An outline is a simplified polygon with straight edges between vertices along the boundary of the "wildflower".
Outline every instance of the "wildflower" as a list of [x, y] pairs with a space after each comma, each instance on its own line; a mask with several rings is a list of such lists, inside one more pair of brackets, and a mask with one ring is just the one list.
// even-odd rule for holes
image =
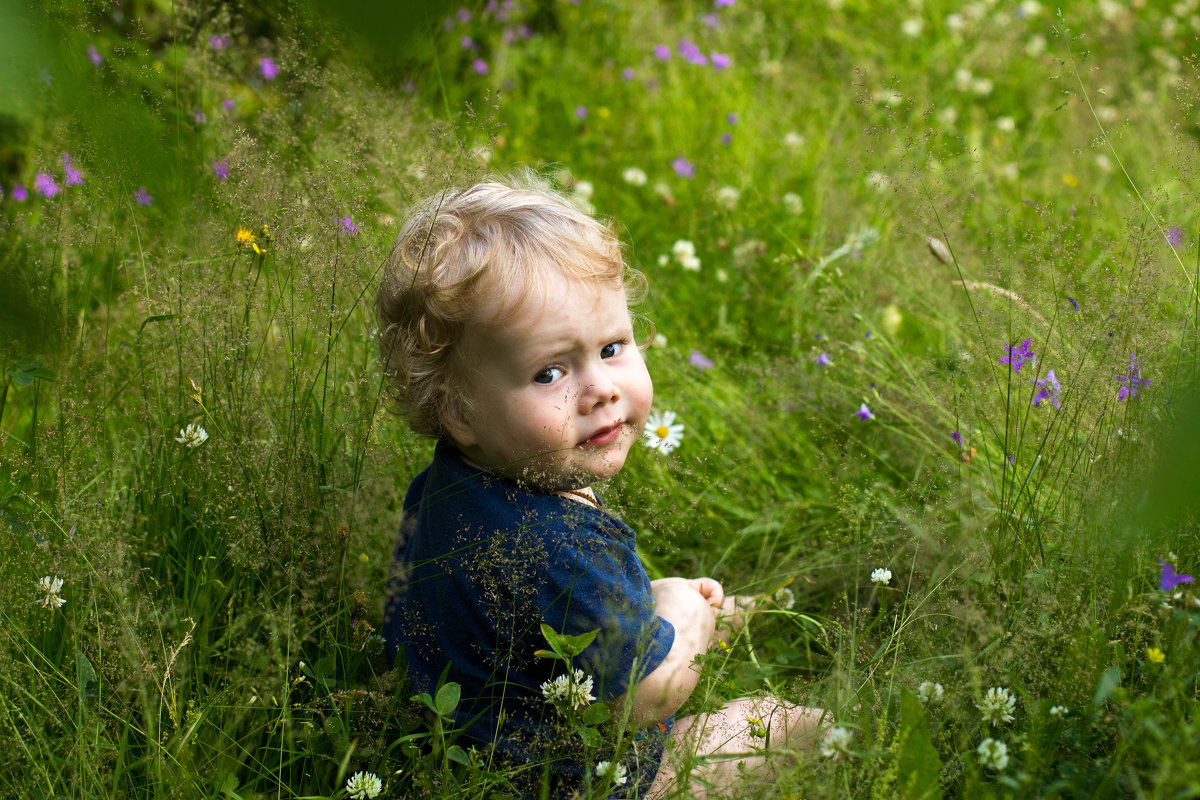
[[846, 760], [850, 758], [850, 744], [854, 734], [846, 728], [839, 726], [835, 726], [826, 731], [821, 738], [820, 751], [823, 756], [835, 761]]
[[588, 114], [588, 110], [586, 106], [580, 105], [575, 108], [575, 115], [578, 119], [583, 120], [587, 118]]
[[1119, 375], [1117, 379], [1119, 383], [1127, 384], [1120, 387], [1117, 396], [1118, 401], [1122, 401], [1131, 396], [1136, 396], [1141, 388], [1150, 384], [1151, 380], [1141, 378], [1140, 373], [1140, 368], [1137, 362], [1136, 355], [1131, 352], [1130, 359], [1130, 363], [1127, 375]]
[[636, 71], [631, 67], [625, 67], [622, 71], [622, 76], [624, 80], [629, 81], [633, 80], [636, 76]]
[[200, 124], [205, 124], [207, 121], [207, 117], [205, 113], [200, 109], [198, 108], [194, 110], [192, 117], [195, 123]]
[[64, 585], [64, 581], [58, 577], [45, 576], [38, 581], [38, 586], [45, 596], [37, 602], [45, 608], [52, 612], [64, 605], [66, 601], [58, 595]]
[[924, 27], [923, 21], [920, 18], [914, 17], [905, 20], [901, 26], [901, 30], [904, 35], [910, 38], [916, 38], [920, 36]]
[[1067, 299], [1072, 305], [1077, 314], [1079, 312], [1079, 306], [1077, 301], [1075, 298], [1068, 296]]
[[862, 402], [859, 410], [854, 413], [861, 421], [867, 421], [874, 418], [874, 416], [865, 402]]
[[243, 226], [239, 227], [235, 235], [236, 240], [239, 245], [254, 247], [257, 251], [255, 234], [247, 228]]
[[79, 171], [73, 168], [69, 154], [64, 154], [62, 159], [64, 166], [64, 172], [65, 178], [64, 182], [66, 186], [79, 185], [83, 184], [83, 178]]
[[917, 696], [920, 702], [927, 705], [932, 704], [940, 704], [944, 698], [944, 687], [938, 682], [925, 681], [920, 684], [917, 690]]
[[375, 773], [360, 771], [351, 776], [347, 781], [346, 788], [348, 796], [356, 800], [368, 800], [377, 796], [382, 792], [383, 786], [381, 781]]
[[1165, 234], [1165, 238], [1168, 244], [1174, 248], [1180, 247], [1182, 243], [1182, 230], [1177, 226], [1172, 226]]
[[740, 193], [736, 188], [729, 186], [723, 186], [717, 190], [716, 195], [717, 204], [728, 210], [733, 210], [737, 205], [740, 199]]
[[983, 721], [995, 724], [1012, 722], [1015, 718], [1013, 713], [1015, 709], [1016, 701], [1007, 688], [1001, 687], [992, 687], [986, 692], [982, 701], [975, 705], [981, 714]]
[[698, 45], [686, 38], [680, 40], [678, 50], [680, 55], [688, 62], [698, 66], [707, 66], [709, 60], [701, 52]]
[[469, 22], [471, 18], [471, 14], [469, 10], [464, 7], [460, 7], [458, 10], [456, 15], [459, 22], [464, 23]]
[[737, 125], [739, 122], [739, 115], [735, 112], [728, 112], [726, 119], [728, 125], [733, 126]]
[[460, 41], [460, 46], [465, 50], [476, 50], [476, 45], [472, 38], [468, 36], [464, 36]]
[[715, 71], [721, 71], [727, 68], [731, 65], [731, 59], [728, 55], [715, 52], [711, 54], [711, 65]]
[[687, 159], [681, 155], [670, 162], [677, 176], [690, 179], [694, 177], [695, 173], [695, 165]]
[[666, 347], [668, 342], [667, 338], [664, 334], [660, 333], [656, 333], [653, 342], [654, 346], [659, 347]]
[[955, 430], [950, 432], [950, 436], [954, 442], [960, 446], [962, 445], [962, 441], [961, 436], [957, 430]]
[[691, 349], [689, 355], [689, 363], [696, 367], [702, 371], [713, 367], [715, 362], [697, 350]]
[[267, 80], [273, 80], [277, 75], [278, 69], [273, 59], [269, 58], [263, 58], [259, 60], [259, 67], [262, 77]]
[[803, 212], [804, 205], [801, 196], [793, 192], [788, 192], [783, 195], [781, 199], [781, 203], [787, 213], [796, 216]]
[[795, 601], [795, 597], [793, 591], [787, 587], [782, 587], [774, 593], [773, 598], [780, 607], [785, 610], [790, 610], [794, 607]]
[[676, 259], [684, 269], [691, 271], [699, 271], [701, 267], [701, 261], [696, 255], [694, 244], [689, 240], [680, 239], [676, 241], [672, 247], [672, 253]]
[[236, 106], [236, 101], [231, 98], [226, 98], [221, 104], [223, 109], [227, 112], [232, 112]]
[[680, 444], [683, 436], [684, 426], [680, 424], [673, 424], [676, 417], [674, 412], [668, 411], [660, 414], [651, 413], [643, 430], [644, 444], [650, 448], [659, 450], [663, 455], [668, 455]]
[[1002, 742], [991, 738], [985, 738], [976, 749], [982, 767], [996, 771], [1001, 771], [1007, 766], [1008, 762], [1007, 746]]
[[561, 703], [573, 709], [583, 708], [596, 699], [591, 693], [593, 688], [593, 678], [587, 675], [580, 669], [575, 669], [571, 675], [560, 675], [552, 680], [548, 680], [542, 683], [540, 687], [544, 698], [557, 706]]
[[654, 49], [654, 56], [660, 60], [666, 61], [671, 58], [672, 51], [666, 44], [659, 44]]
[[1165, 652], [1159, 648], [1155, 647], [1151, 647], [1147, 649], [1147, 657], [1152, 663], [1161, 664], [1165, 662]]
[[596, 764], [595, 771], [597, 775], [607, 778], [615, 786], [624, 786], [627, 782], [627, 769], [624, 765], [619, 763], [615, 764], [607, 761], [601, 761]]
[[715, 0], [715, 7], [718, 8], [733, 6], [735, 1], [736, 0]]
[[28, 191], [25, 186], [21, 184], [17, 184], [12, 188], [11, 195], [12, 199], [17, 202], [24, 202], [28, 197]]
[[873, 570], [870, 576], [871, 582], [877, 584], [888, 585], [892, 577], [892, 572], [885, 568], [878, 568]]
[[87, 48], [87, 57], [94, 67], [99, 68], [103, 62], [103, 57], [98, 52], [94, 45], [89, 44]]
[[211, 159], [211, 169], [214, 177], [221, 181], [226, 181], [228, 178], [228, 162], [225, 160], [221, 160]]
[[644, 186], [648, 179], [646, 173], [638, 167], [628, 167], [622, 173], [622, 177], [625, 182], [633, 186]]
[[206, 442], [209, 436], [204, 428], [194, 423], [189, 423], [186, 427], [180, 430], [180, 434], [176, 437], [176, 441], [184, 445], [189, 448], [195, 448], [200, 446]]
[[1042, 402], [1048, 400], [1057, 408], [1061, 409], [1060, 398], [1061, 387], [1056, 377], [1053, 369], [1049, 369], [1045, 378], [1035, 380], [1035, 385], [1039, 387], [1032, 399], [1033, 406], [1040, 406]]
[[473, 61], [472, 68], [476, 74], [483, 76], [488, 74], [489, 68], [486, 62], [482, 58], [478, 58]]
[[831, 361], [826, 352], [822, 351], [812, 359], [819, 367], [825, 367], [830, 365]]
[[208, 41], [208, 44], [211, 50], [220, 51], [226, 49], [229, 43], [228, 37], [221, 35], [211, 35]]
[[134, 194], [135, 202], [140, 205], [150, 206], [153, 202], [153, 197], [149, 195], [144, 187], [140, 187]]
[[1193, 576], [1177, 573], [1174, 566], [1168, 560], [1158, 559], [1161, 566], [1161, 573], [1159, 589], [1166, 594], [1173, 591], [1175, 587], [1182, 583], [1194, 583]]
[[576, 181], [573, 191], [574, 195], [580, 199], [586, 201], [590, 199], [594, 192], [594, 186], [590, 181], [584, 180]]
[[728, 132], [724, 132], [719, 138], [719, 140], [723, 145], [728, 146], [732, 143], [732, 135]]
[[1037, 358], [1030, 348], [1031, 338], [1027, 338], [1018, 345], [1010, 345], [1007, 351], [1007, 355], [999, 360], [998, 364], [1010, 364], [1013, 372], [1019, 372], [1022, 367], [1028, 362], [1034, 361]]
[[797, 151], [805, 145], [806, 141], [805, 137], [799, 133], [794, 131], [790, 131], [784, 135], [782, 142], [784, 146], [790, 150]]
[[358, 226], [355, 224], [350, 216], [345, 216], [339, 220], [339, 233], [343, 235], [352, 236], [357, 236], [358, 232]]
[[60, 188], [54, 180], [52, 176], [47, 173], [37, 173], [34, 184], [35, 190], [46, 198], [52, 198], [60, 192]]
[[1055, 705], [1050, 708], [1049, 713], [1052, 717], [1061, 718], [1067, 715], [1069, 711], [1068, 707], [1060, 705]]

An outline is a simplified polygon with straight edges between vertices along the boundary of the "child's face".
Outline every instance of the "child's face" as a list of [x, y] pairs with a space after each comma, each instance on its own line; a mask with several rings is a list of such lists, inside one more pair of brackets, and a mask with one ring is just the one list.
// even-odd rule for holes
[[447, 430], [468, 459], [481, 466], [547, 491], [578, 489], [617, 474], [629, 450], [640, 434], [652, 404], [652, 382], [634, 338], [629, 310], [623, 290], [576, 282], [557, 276], [541, 298], [525, 301], [515, 313], [497, 322], [495, 308], [467, 326], [462, 343], [465, 393], [475, 411], [467, 418], [445, 420]]

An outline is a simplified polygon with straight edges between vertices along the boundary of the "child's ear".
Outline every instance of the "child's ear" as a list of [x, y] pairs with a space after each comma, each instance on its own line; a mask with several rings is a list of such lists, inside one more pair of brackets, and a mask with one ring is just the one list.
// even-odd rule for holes
[[447, 398], [439, 412], [439, 416], [443, 427], [452, 440], [461, 448], [468, 448], [476, 444], [474, 430], [460, 401]]

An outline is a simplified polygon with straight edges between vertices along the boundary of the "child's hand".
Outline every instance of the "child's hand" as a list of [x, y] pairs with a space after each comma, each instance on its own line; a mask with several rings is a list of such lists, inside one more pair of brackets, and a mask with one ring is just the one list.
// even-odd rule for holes
[[761, 595], [732, 595], [725, 598], [721, 606], [716, 612], [717, 619], [716, 634], [723, 639], [731, 639], [744, 627], [748, 613], [754, 610]]
[[708, 577], [687, 580], [688, 584], [703, 596], [711, 608], [718, 612], [718, 617], [726, 599], [722, 585], [717, 581]]

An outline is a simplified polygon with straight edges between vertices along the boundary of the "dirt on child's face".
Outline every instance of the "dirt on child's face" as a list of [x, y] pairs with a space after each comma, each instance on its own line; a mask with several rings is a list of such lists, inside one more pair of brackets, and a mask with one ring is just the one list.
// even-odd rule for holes
[[466, 379], [461, 382], [473, 410], [466, 419], [445, 421], [452, 437], [468, 459], [479, 465], [546, 491], [581, 488], [615, 475], [623, 466], [627, 453], [642, 431], [653, 400], [652, 382], [634, 338], [632, 323], [623, 290], [555, 278], [540, 297], [528, 299], [514, 312], [494, 321], [470, 323], [460, 346]]

